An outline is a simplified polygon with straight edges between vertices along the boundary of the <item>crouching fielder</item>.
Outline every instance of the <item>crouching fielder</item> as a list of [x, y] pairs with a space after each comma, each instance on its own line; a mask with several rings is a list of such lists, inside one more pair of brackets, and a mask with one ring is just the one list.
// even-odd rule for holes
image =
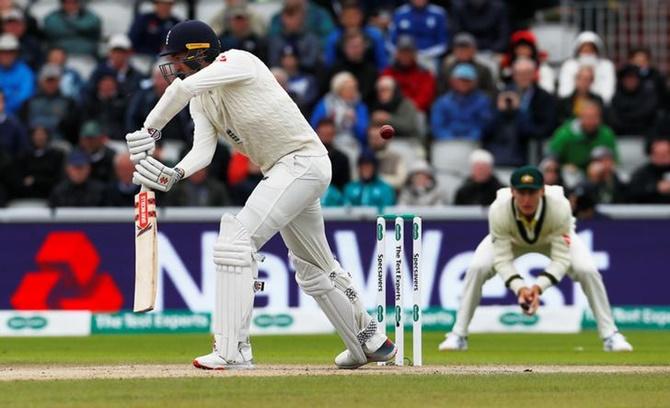
[[[542, 293], [549, 287], [558, 283], [565, 274], [580, 283], [596, 319], [599, 333], [604, 342], [604, 351], [632, 351], [632, 347], [618, 331], [614, 323], [606, 291], [600, 274], [588, 249], [575, 232], [575, 225], [569, 202], [564, 196], [562, 187], [544, 186], [542, 173], [536, 167], [526, 166], [516, 170], [511, 177], [511, 187], [498, 190], [497, 198], [490, 207], [489, 216], [490, 234], [478, 245], [465, 277], [464, 292], [453, 330], [439, 346], [439, 350], [467, 350], [467, 330], [476, 308], [479, 304], [484, 283], [498, 273], [505, 283], [518, 297], [519, 304], [527, 315], [532, 315], [537, 311]], [[526, 287], [524, 280], [516, 271], [512, 261], [526, 253], [540, 253], [549, 257], [552, 261], [531, 288]]]
[[[260, 60], [248, 52], [233, 49], [220, 54], [219, 42], [211, 28], [202, 22], [193, 20], [179, 23], [168, 33], [163, 54], [171, 61], [160, 66], [163, 74], [171, 84], [146, 119], [143, 129], [127, 135], [128, 146], [136, 165], [134, 182], [159, 191], [167, 191], [177, 182], [209, 164], [216, 150], [218, 134], [261, 167], [264, 176], [238, 215], [224, 214], [221, 220], [219, 236], [214, 248], [214, 262], [217, 268], [213, 318], [214, 344], [212, 353], [196, 358], [192, 363], [203, 369], [252, 368], [252, 354], [249, 336], [259, 249], [276, 233], [280, 233], [289, 251], [299, 286], [316, 300], [348, 348], [334, 360], [339, 368], [357, 368], [369, 362], [391, 360], [397, 351], [395, 345], [377, 331], [376, 323], [365, 310], [350, 277], [335, 260], [327, 243], [319, 200], [331, 180], [331, 165], [325, 148], [291, 99]], [[149, 155], [154, 147], [154, 135], [190, 102], [190, 114], [195, 124], [193, 147], [180, 163], [171, 169]]]

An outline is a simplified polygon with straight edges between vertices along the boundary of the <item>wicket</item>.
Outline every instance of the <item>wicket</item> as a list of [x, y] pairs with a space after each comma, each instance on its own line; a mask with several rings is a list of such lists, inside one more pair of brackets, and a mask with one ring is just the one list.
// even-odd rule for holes
[[398, 349], [395, 359], [395, 365], [404, 366], [404, 322], [403, 279], [404, 246], [404, 220], [412, 220], [412, 256], [411, 261], [412, 281], [412, 331], [413, 349], [412, 354], [414, 366], [422, 366], [422, 324], [421, 293], [422, 279], [420, 271], [422, 252], [422, 221], [420, 217], [408, 214], [406, 215], [387, 215], [378, 217], [376, 227], [376, 255], [377, 289], [376, 315], [379, 329], [382, 333], [386, 333], [386, 265], [385, 261], [386, 255], [386, 219], [394, 220], [393, 246], [394, 308], [395, 343]]

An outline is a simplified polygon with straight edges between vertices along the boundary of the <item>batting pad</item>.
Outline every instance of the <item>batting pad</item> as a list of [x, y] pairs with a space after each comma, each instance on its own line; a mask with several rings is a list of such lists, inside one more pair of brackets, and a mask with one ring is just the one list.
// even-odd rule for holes
[[240, 362], [244, 360], [239, 350], [240, 341], [248, 343], [248, 326], [253, 308], [254, 290], [254, 278], [257, 274], [257, 265], [253, 254], [254, 250], [248, 233], [242, 224], [232, 215], [227, 214], [222, 217], [219, 237], [214, 248], [214, 261], [217, 266], [216, 280], [215, 307], [213, 314], [213, 324], [217, 351], [227, 362]]
[[[339, 335], [354, 358], [362, 363], [368, 362], [362, 346], [371, 342], [375, 344], [368, 348], [374, 351], [384, 342], [385, 337], [377, 334], [376, 329], [371, 332], [367, 329], [372, 319], [364, 309], [353, 286], [349, 277], [342, 271], [327, 272], [314, 265], [299, 258], [292, 253], [288, 253], [296, 271], [296, 281], [305, 293], [313, 297], [336, 330]], [[381, 337], [381, 340], [374, 337]]]

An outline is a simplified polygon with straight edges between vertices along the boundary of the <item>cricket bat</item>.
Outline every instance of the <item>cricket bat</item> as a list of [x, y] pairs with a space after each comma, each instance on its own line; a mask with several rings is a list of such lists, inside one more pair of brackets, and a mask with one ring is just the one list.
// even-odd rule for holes
[[157, 285], [158, 264], [157, 241], [157, 226], [155, 193], [142, 185], [140, 192], [134, 197], [135, 215], [135, 275], [134, 312], [146, 312], [154, 310]]

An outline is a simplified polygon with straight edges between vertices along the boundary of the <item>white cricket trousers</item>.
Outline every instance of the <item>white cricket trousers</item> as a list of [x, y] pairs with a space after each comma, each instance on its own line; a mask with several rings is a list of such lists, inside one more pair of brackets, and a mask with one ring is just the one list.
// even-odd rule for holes
[[[580, 283], [596, 319], [599, 334], [602, 339], [608, 337], [617, 331], [613, 318], [605, 287], [601, 275], [596, 267], [591, 253], [578, 235], [573, 232], [571, 236], [570, 252], [571, 266], [567, 273], [570, 278]], [[495, 275], [495, 271], [493, 267], [494, 257], [493, 242], [488, 234], [478, 246], [466, 273], [463, 293], [455, 324], [452, 330], [454, 334], [461, 336], [467, 336], [468, 328], [476, 308], [480, 302], [484, 283]], [[513, 247], [515, 259], [527, 253], [539, 253], [550, 257], [550, 250], [549, 245], [537, 248], [523, 248]]]
[[273, 236], [279, 231], [289, 250], [298, 257], [326, 271], [335, 270], [336, 264], [325, 235], [325, 228], [320, 203], [320, 198], [331, 181], [331, 165], [328, 156], [307, 156], [294, 153], [281, 158], [267, 173], [251, 194], [243, 208], [236, 217], [246, 228], [257, 251]]

